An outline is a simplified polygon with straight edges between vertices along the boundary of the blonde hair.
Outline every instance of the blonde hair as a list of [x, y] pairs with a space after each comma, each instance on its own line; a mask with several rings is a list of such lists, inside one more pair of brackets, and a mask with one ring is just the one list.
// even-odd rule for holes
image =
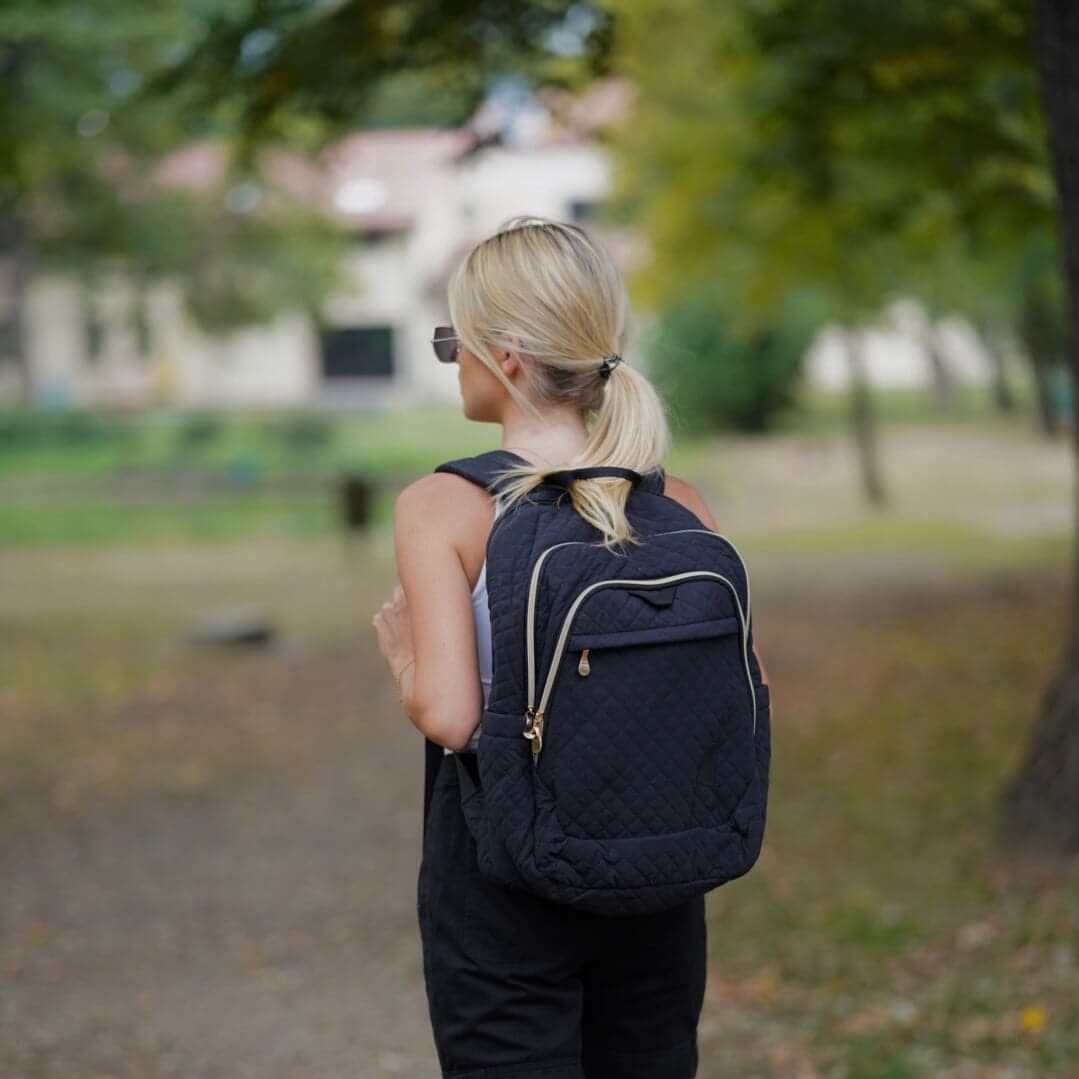
[[[520, 406], [541, 419], [540, 406], [575, 405], [590, 428], [586, 447], [570, 461], [555, 466], [519, 465], [501, 471], [504, 482], [500, 495], [509, 506], [539, 486], [545, 474], [560, 468], [614, 465], [645, 473], [658, 467], [671, 444], [665, 406], [652, 384], [638, 369], [617, 362], [605, 380], [599, 375], [603, 359], [623, 351], [629, 305], [624, 280], [608, 252], [577, 225], [526, 215], [507, 219], [495, 234], [475, 246], [456, 268], [448, 284], [449, 313], [459, 340], [493, 372]], [[568, 493], [577, 512], [603, 534], [605, 546], [638, 541], [624, 513], [631, 481], [615, 477], [599, 477], [571, 482]], [[520, 392], [504, 374], [492, 355], [507, 350], [523, 352], [536, 361], [524, 366], [527, 395]]]

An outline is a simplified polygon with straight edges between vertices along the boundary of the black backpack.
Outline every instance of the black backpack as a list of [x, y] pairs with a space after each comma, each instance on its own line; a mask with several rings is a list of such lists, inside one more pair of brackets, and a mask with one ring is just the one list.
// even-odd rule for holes
[[[475, 841], [480, 872], [496, 880], [584, 910], [610, 914], [640, 914], [666, 909], [748, 872], [759, 856], [765, 824], [770, 758], [769, 692], [752, 649], [749, 584], [745, 566], [733, 545], [664, 493], [663, 468], [644, 474], [611, 466], [550, 472], [539, 487], [500, 514], [488, 538], [486, 571], [492, 632], [493, 673], [475, 756], [456, 754], [464, 816]], [[608, 552], [598, 531], [574, 510], [567, 491], [572, 478], [615, 475], [635, 481], [626, 504], [626, 516], [643, 543]], [[497, 471], [524, 460], [505, 450], [441, 463], [434, 471], [456, 473], [498, 494]], [[429, 742], [428, 781], [436, 748]]]

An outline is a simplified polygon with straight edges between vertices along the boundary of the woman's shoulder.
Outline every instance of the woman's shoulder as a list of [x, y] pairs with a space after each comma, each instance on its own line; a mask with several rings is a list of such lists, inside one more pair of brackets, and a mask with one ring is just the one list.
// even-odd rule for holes
[[456, 532], [456, 525], [466, 526], [477, 518], [493, 513], [493, 504], [490, 494], [480, 486], [461, 476], [449, 472], [437, 473], [432, 472], [419, 477], [401, 490], [396, 497], [394, 504], [394, 524], [421, 524], [437, 522], [441, 534]]
[[665, 476], [664, 494], [690, 510], [703, 523], [709, 528], [718, 531], [719, 527], [711, 513], [704, 499], [696, 487], [689, 482], [681, 478], [669, 474]]

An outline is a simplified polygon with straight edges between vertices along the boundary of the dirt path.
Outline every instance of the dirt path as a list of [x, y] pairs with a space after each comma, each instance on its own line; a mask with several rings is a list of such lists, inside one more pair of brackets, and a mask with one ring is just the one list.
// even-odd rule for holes
[[364, 751], [331, 755], [298, 777], [276, 776], [184, 797], [149, 796], [21, 822], [16, 834], [5, 833], [0, 853], [0, 980], [0, 1074], [6, 1079], [137, 1077], [365, 1077], [438, 1075], [428, 1030], [413, 899], [419, 844], [422, 749], [414, 730], [388, 720], [377, 724]]

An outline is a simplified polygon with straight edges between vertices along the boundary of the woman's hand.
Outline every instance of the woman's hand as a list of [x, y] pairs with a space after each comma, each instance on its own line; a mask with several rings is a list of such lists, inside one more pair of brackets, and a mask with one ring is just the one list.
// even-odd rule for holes
[[379, 648], [387, 663], [396, 682], [400, 685], [400, 679], [406, 667], [415, 661], [415, 656], [410, 615], [404, 591], [401, 585], [397, 584], [391, 599], [383, 604], [373, 617], [372, 623], [377, 635]]

